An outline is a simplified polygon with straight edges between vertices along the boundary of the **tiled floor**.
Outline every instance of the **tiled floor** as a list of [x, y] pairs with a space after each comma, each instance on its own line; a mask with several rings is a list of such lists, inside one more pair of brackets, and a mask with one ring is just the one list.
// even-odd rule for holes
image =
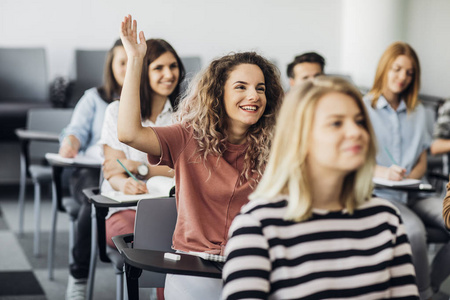
[[[18, 237], [18, 218], [17, 199], [18, 193], [17, 188], [0, 186], [0, 201], [0, 299], [15, 299], [19, 300], [34, 299], [39, 300], [43, 299], [58, 300], [64, 299], [68, 275], [68, 219], [66, 214], [58, 213], [55, 268], [53, 281], [48, 279], [47, 258], [47, 251], [51, 217], [51, 204], [50, 195], [45, 195], [42, 202], [41, 211], [41, 253], [40, 257], [34, 257], [32, 250], [33, 242], [33, 192], [30, 188], [27, 193], [24, 228], [25, 232], [23, 237]], [[94, 300], [115, 299], [115, 291], [116, 283], [113, 268], [109, 264], [98, 261], [94, 290]]]

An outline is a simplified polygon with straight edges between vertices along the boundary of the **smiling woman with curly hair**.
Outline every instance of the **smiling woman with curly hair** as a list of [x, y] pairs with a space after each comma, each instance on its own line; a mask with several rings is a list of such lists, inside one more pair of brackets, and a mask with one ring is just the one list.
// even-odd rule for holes
[[207, 69], [197, 76], [195, 83], [191, 85], [188, 94], [180, 104], [180, 108], [176, 116], [183, 126], [193, 128], [194, 136], [198, 143], [198, 150], [204, 160], [210, 155], [217, 156], [222, 156], [226, 146], [224, 142], [231, 138], [227, 113], [224, 102], [224, 87], [231, 71], [241, 64], [249, 64], [259, 66], [264, 76], [264, 81], [271, 83], [265, 86], [266, 107], [260, 119], [248, 128], [246, 136], [247, 149], [245, 154], [243, 176], [247, 180], [251, 179], [257, 181], [262, 175], [262, 171], [269, 154], [270, 142], [275, 122], [275, 114], [281, 101], [282, 89], [279, 80], [279, 73], [275, 66], [259, 55], [253, 52], [246, 52], [227, 55], [212, 62]]
[[[121, 97], [118, 122], [118, 135], [120, 141], [148, 154], [149, 163], [166, 165], [174, 169], [178, 217], [173, 239], [173, 248], [180, 252], [200, 252], [222, 255], [227, 241], [229, 226], [244, 204], [248, 203], [248, 197], [262, 175], [270, 148], [276, 113], [282, 100], [283, 94], [278, 71], [274, 65], [261, 56], [253, 52], [235, 53], [216, 59], [191, 84], [188, 95], [180, 102], [177, 114], [177, 124], [164, 127], [142, 127], [140, 120], [139, 95], [139, 81], [143, 58], [146, 48], [144, 35], [141, 31], [137, 42], [136, 21], [131, 22], [131, 16], [127, 16], [122, 24], [121, 36], [128, 58], [127, 73]], [[165, 299], [220, 299], [222, 280], [169, 274], [166, 278], [165, 291]]]

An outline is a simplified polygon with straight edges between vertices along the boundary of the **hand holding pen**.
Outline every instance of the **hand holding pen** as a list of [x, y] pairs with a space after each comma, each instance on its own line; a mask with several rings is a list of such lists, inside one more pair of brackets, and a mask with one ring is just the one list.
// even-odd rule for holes
[[80, 143], [76, 137], [72, 135], [70, 135], [65, 137], [61, 144], [59, 151], [60, 156], [68, 158], [73, 158], [77, 156]]
[[392, 163], [390, 167], [386, 169], [386, 179], [395, 181], [399, 181], [403, 180], [406, 176], [406, 169], [400, 166], [399, 165], [395, 160], [387, 148], [385, 147], [384, 149], [386, 153], [390, 159]]
[[123, 191], [121, 191], [125, 194], [132, 194], [132, 195], [148, 193], [147, 187], [145, 183], [145, 182], [138, 180], [122, 163], [118, 158], [117, 161], [122, 167], [130, 177], [126, 179], [125, 183], [123, 187]]

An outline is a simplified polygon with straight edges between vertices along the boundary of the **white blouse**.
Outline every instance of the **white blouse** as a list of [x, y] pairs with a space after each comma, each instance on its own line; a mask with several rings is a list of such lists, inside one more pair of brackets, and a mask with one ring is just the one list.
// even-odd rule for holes
[[[104, 158], [103, 145], [107, 145], [114, 149], [124, 152], [127, 159], [148, 164], [147, 154], [118, 141], [117, 125], [119, 106], [119, 101], [114, 101], [106, 108], [102, 130], [100, 139], [98, 143], [101, 146], [103, 159]], [[154, 190], [158, 190], [158, 194], [163, 194], [168, 196], [170, 189], [174, 184], [173, 178], [160, 176], [150, 178], [147, 182], [147, 186], [150, 194]], [[165, 126], [173, 124], [172, 113], [173, 115], [173, 109], [169, 99], [168, 98], [162, 111], [158, 116], [155, 123], [149, 120], [145, 120], [141, 123], [143, 127], [156, 126]], [[101, 187], [101, 191], [102, 193], [114, 191], [114, 189], [107, 180], [103, 180]], [[118, 208], [116, 209], [110, 209], [107, 217], [118, 211], [123, 209]], [[160, 191], [162, 186], [169, 189], [166, 191]], [[155, 194], [155, 197], [160, 196]], [[126, 209], [133, 209], [131, 208], [123, 208]]]

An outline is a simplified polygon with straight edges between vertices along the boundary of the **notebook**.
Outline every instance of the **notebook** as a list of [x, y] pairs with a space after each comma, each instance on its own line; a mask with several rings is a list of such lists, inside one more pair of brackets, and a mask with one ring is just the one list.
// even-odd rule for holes
[[129, 195], [119, 191], [110, 191], [106, 192], [102, 192], [101, 195], [103, 196], [119, 202], [134, 202], [143, 199], [155, 198], [155, 194], [147, 194]]
[[378, 185], [390, 187], [399, 186], [405, 186], [413, 187], [417, 186], [417, 187], [422, 183], [421, 180], [415, 179], [404, 179], [400, 181], [394, 181], [381, 178], [373, 178], [373, 182]]
[[78, 155], [74, 158], [67, 158], [63, 157], [56, 153], [46, 153], [45, 156], [46, 159], [53, 160], [59, 162], [70, 164], [74, 164], [95, 165], [101, 165], [101, 161], [94, 157], [86, 155]]

